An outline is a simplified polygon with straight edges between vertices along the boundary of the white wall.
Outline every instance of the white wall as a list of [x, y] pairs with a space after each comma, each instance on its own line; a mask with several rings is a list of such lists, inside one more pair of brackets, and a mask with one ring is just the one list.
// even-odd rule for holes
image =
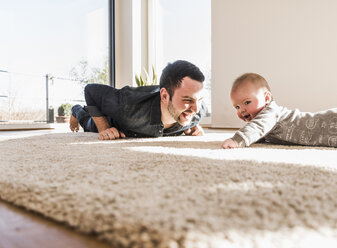
[[241, 74], [247, 72], [256, 72], [265, 77], [271, 86], [272, 92], [278, 104], [291, 108], [298, 108], [303, 111], [317, 111], [337, 107], [337, 0], [284, 0], [280, 1], [274, 0], [212, 0], [212, 127], [242, 127], [242, 122], [238, 120], [229, 100], [229, 92], [233, 81]]

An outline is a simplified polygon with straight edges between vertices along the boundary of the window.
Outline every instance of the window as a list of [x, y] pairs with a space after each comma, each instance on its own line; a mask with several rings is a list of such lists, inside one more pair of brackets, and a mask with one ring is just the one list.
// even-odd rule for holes
[[48, 116], [46, 109], [50, 107], [54, 108], [57, 115], [57, 107], [64, 103], [83, 103], [83, 86], [86, 82], [109, 83], [109, 0], [63, 0], [55, 1], [33, 0], [27, 1], [23, 0], [3, 1], [0, 10], [0, 27], [1, 31], [0, 52], [0, 121], [5, 122], [19, 120], [46, 121]]
[[150, 4], [152, 11], [150, 19], [152, 19], [149, 26], [150, 38], [149, 40], [153, 42], [150, 46], [150, 52], [149, 61], [155, 66], [157, 71], [161, 72], [168, 62], [172, 62], [179, 59], [183, 59], [191, 62], [199, 67], [205, 76], [205, 101], [207, 105], [209, 114], [211, 111], [211, 0], [152, 0]]

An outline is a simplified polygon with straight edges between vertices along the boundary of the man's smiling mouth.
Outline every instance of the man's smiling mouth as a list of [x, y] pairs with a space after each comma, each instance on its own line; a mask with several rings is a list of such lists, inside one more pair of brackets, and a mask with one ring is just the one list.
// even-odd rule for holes
[[184, 112], [182, 113], [185, 119], [191, 119], [193, 116], [194, 115], [193, 112]]

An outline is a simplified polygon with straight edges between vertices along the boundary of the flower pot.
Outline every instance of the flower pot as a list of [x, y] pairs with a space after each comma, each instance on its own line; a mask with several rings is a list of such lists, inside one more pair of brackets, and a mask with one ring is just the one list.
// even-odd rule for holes
[[59, 123], [69, 123], [70, 117], [71, 116], [56, 116], [56, 122]]

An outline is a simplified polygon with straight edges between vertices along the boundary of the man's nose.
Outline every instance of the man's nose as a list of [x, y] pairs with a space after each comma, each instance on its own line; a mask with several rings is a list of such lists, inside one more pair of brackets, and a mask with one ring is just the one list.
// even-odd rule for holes
[[200, 107], [199, 106], [199, 102], [195, 101], [197, 102], [192, 103], [190, 108], [193, 112], [198, 113]]

